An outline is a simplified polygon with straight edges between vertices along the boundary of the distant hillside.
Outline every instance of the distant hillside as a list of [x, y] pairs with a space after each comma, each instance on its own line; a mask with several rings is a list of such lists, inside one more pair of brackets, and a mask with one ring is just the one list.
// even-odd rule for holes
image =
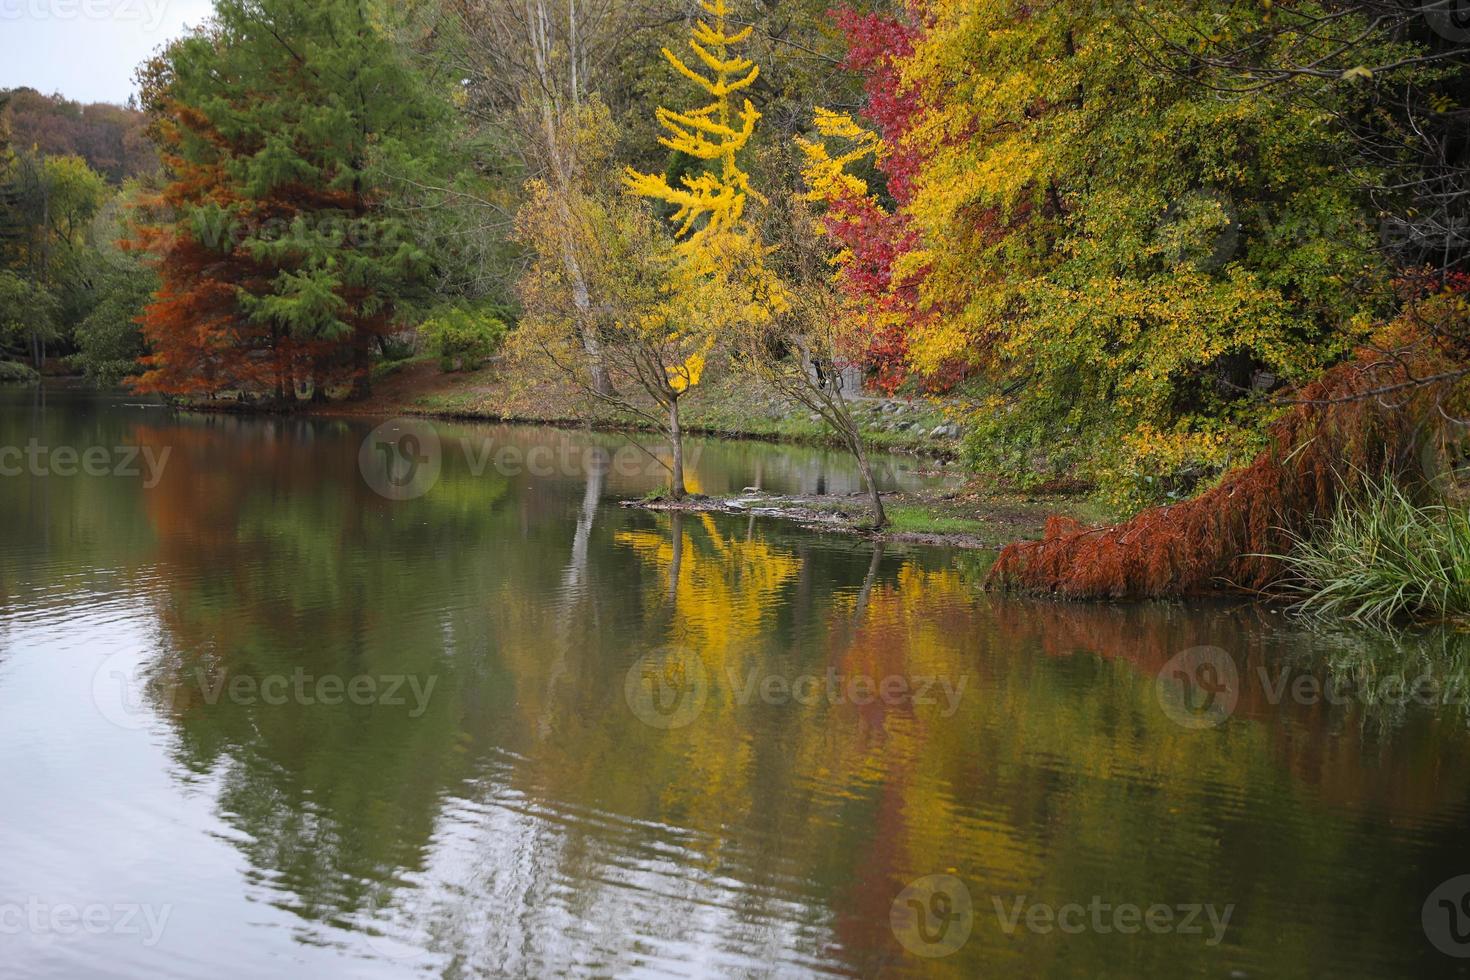
[[80, 155], [95, 170], [114, 184], [120, 184], [124, 179], [158, 169], [157, 153], [146, 135], [146, 116], [137, 110], [107, 103], [82, 104], [57, 95], [44, 95], [33, 89], [23, 87], [11, 90], [0, 90], [1, 111], [10, 131], [12, 148], [22, 150], [36, 146], [45, 155]]

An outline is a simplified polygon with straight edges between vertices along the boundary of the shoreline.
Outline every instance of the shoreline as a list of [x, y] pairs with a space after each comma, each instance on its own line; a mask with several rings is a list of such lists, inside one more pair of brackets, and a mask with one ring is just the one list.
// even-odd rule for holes
[[[533, 426], [610, 433], [637, 433], [658, 436], [663, 434], [661, 429], [645, 422], [606, 417], [592, 418], [577, 416], [537, 416], [479, 411], [397, 406], [378, 406], [370, 400], [354, 404], [365, 407], [351, 410], [343, 402], [298, 409], [230, 403], [179, 403], [178, 410], [211, 413], [289, 417], [380, 419], [406, 417], [455, 422]], [[788, 435], [700, 425], [682, 425], [685, 436], [845, 451], [845, 447], [835, 434]], [[916, 445], [896, 445], [869, 443], [867, 447], [873, 453], [906, 456], [948, 466], [957, 460], [955, 451]]]
[[[869, 398], [858, 404], [869, 451], [917, 460], [925, 472], [947, 478], [941, 488], [883, 492], [890, 523], [881, 533], [863, 525], [869, 507], [865, 496], [820, 498], [755, 494], [759, 506], [748, 502], [753, 495], [692, 499], [684, 502], [623, 500], [622, 507], [746, 514], [795, 522], [816, 531], [974, 551], [996, 551], [1014, 541], [1041, 539], [1048, 518], [1060, 514], [1092, 523], [1089, 499], [1079, 493], [1004, 493], [956, 465], [960, 447], [959, 428], [947, 419], [947, 407], [919, 400]], [[570, 414], [576, 393], [545, 384], [528, 384], [493, 365], [474, 372], [442, 373], [435, 362], [404, 362], [375, 380], [372, 393], [362, 400], [280, 405], [222, 400], [173, 402], [174, 410], [210, 414], [291, 418], [382, 419], [409, 416], [448, 422], [538, 426], [574, 431], [659, 436], [662, 431], [642, 420], [616, 417], [608, 413]], [[687, 436], [846, 452], [836, 435], [804, 413], [747, 389], [732, 378], [705, 388], [690, 404], [684, 429]], [[934, 428], [948, 428], [951, 438], [934, 438]]]
[[[330, 416], [424, 417], [455, 421], [518, 424], [546, 424], [600, 431], [661, 433], [660, 427], [592, 405], [577, 391], [553, 380], [524, 378], [496, 362], [476, 370], [444, 373], [433, 359], [396, 362], [374, 379], [372, 394], [360, 401], [301, 405], [301, 414]], [[729, 374], [705, 385], [681, 404], [682, 428], [689, 435], [843, 449], [840, 439], [804, 408], [783, 403], [769, 393], [752, 390], [739, 375]], [[853, 404], [869, 450], [930, 458], [948, 465], [959, 459], [961, 428], [947, 416], [961, 410], [955, 405], [941, 405], [922, 399], [864, 398]], [[226, 410], [252, 411], [250, 407], [214, 403], [227, 405]], [[935, 430], [947, 428], [948, 437], [935, 435]]]

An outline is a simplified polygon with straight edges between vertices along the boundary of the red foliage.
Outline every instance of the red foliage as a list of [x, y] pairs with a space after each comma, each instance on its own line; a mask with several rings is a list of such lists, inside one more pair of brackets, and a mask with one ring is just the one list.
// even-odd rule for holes
[[830, 14], [849, 42], [845, 67], [863, 74], [867, 100], [864, 113], [886, 145], [884, 154], [877, 162], [895, 206], [887, 210], [871, 197], [852, 196], [832, 202], [824, 222], [828, 234], [850, 251], [853, 258], [839, 274], [838, 281], [855, 308], [863, 311], [867, 320], [862, 361], [877, 372], [878, 387], [891, 393], [908, 378], [908, 331], [930, 314], [920, 308], [918, 292], [923, 270], [895, 283], [894, 263], [919, 246], [918, 236], [903, 208], [912, 199], [914, 182], [924, 158], [905, 140], [923, 107], [916, 93], [902, 87], [898, 63], [911, 54], [918, 29], [899, 17], [840, 8]]
[[1302, 533], [1313, 519], [1330, 514], [1342, 496], [1362, 477], [1403, 476], [1410, 468], [1450, 382], [1416, 383], [1445, 372], [1448, 362], [1441, 346], [1424, 340], [1406, 343], [1392, 354], [1364, 349], [1355, 360], [1332, 369], [1301, 392], [1297, 404], [1270, 429], [1270, 448], [1249, 465], [1230, 473], [1219, 486], [1188, 502], [1151, 509], [1120, 525], [1088, 529], [1061, 517], [1049, 521], [1043, 541], [1012, 544], [1003, 550], [991, 572], [989, 582], [1004, 588], [1076, 598], [1137, 598], [1201, 594], [1228, 589], [1267, 590], [1280, 579], [1283, 569], [1278, 557], [1291, 549], [1293, 533]]
[[[902, 83], [901, 66], [924, 33], [923, 0], [904, 0], [897, 15], [839, 8], [829, 13], [849, 44], [844, 67], [864, 75], [865, 106], [862, 114], [883, 141], [884, 150], [875, 164], [883, 176], [891, 206], [885, 207], [877, 198], [854, 195], [831, 202], [825, 220], [826, 231], [853, 256], [838, 275], [838, 284], [866, 319], [861, 361], [877, 373], [877, 385], [890, 394], [909, 378], [909, 340], [911, 333], [945, 312], [921, 301], [920, 288], [929, 273], [927, 267], [916, 267], [900, 278], [895, 271], [899, 262], [922, 246], [919, 235], [906, 210], [914, 197], [917, 181], [927, 156], [924, 149], [909, 138], [926, 108], [922, 93]], [[927, 391], [943, 391], [957, 383], [969, 372], [967, 365], [953, 364], [923, 379]]]
[[902, 207], [911, 201], [916, 178], [923, 162], [923, 155], [905, 140], [923, 110], [923, 105], [917, 93], [901, 86], [900, 61], [911, 56], [920, 30], [899, 17], [875, 13], [860, 13], [848, 8], [839, 8], [830, 13], [849, 45], [843, 67], [865, 74], [864, 88], [867, 99], [864, 113], [889, 148], [881, 166], [887, 178], [889, 195]]

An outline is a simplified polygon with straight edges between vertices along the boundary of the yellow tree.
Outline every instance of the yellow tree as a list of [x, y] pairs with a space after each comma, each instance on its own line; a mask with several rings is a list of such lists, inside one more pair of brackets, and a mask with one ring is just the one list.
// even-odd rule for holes
[[750, 26], [731, 34], [728, 22], [730, 10], [724, 0], [701, 0], [700, 5], [714, 23], [700, 18], [692, 30], [689, 46], [704, 70], [691, 66], [666, 47], [661, 51], [673, 68], [705, 91], [713, 100], [703, 106], [684, 113], [657, 106], [656, 118], [666, 132], [659, 142], [674, 151], [705, 162], [706, 168], [695, 176], [683, 175], [677, 188], [662, 176], [645, 174], [628, 167], [623, 180], [628, 191], [641, 197], [661, 201], [675, 208], [672, 218], [682, 253], [694, 256], [711, 236], [740, 230], [747, 197], [763, 200], [749, 185], [749, 176], [740, 166], [736, 155], [749, 143], [760, 115], [748, 96], [737, 109], [734, 96], [748, 89], [759, 76], [759, 67], [750, 60], [732, 52], [732, 48], [745, 42], [753, 31]]
[[[721, 268], [735, 264], [725, 243], [750, 241], [749, 236], [721, 236], [693, 255], [665, 233], [647, 205], [615, 190], [615, 172], [607, 164], [618, 135], [604, 106], [594, 99], [563, 123], [575, 129], [558, 137], [563, 144], [577, 147], [582, 163], [580, 180], [565, 185], [537, 179], [527, 185], [527, 201], [517, 213], [517, 240], [529, 250], [531, 261], [517, 284], [524, 315], [511, 339], [512, 349], [574, 384], [581, 392], [622, 417], [635, 417], [664, 432], [671, 443], [670, 492], [676, 500], [686, 495], [680, 403], [700, 382], [716, 337], [729, 330], [733, 319], [757, 315]], [[596, 363], [577, 355], [581, 337], [597, 336], [601, 355]], [[563, 260], [568, 247], [578, 256], [579, 279], [572, 280]], [[590, 302], [582, 303], [578, 293], [583, 287]], [[592, 369], [600, 366], [608, 385]]]

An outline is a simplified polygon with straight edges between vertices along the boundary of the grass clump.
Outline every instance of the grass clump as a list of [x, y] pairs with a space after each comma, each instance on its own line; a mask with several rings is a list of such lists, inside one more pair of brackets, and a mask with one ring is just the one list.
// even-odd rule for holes
[[1415, 503], [1391, 478], [1366, 485], [1363, 493], [1343, 498], [1332, 515], [1295, 539], [1293, 551], [1284, 558], [1288, 570], [1287, 585], [1300, 595], [1295, 610], [1311, 618], [1346, 621], [1383, 628], [1408, 622], [1456, 621], [1470, 623], [1470, 512], [1460, 506]]
[[923, 506], [894, 506], [887, 509], [890, 530], [914, 533], [943, 534], [975, 534], [990, 530], [984, 521], [937, 514]]

